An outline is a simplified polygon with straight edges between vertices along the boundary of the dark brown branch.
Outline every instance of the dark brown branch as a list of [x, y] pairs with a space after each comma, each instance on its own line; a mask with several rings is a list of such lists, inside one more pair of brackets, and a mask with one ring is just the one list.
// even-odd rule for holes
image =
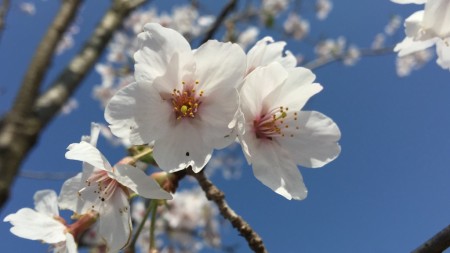
[[450, 248], [450, 225], [449, 225], [431, 238], [412, 252], [413, 253], [440, 253], [447, 249], [448, 248]]
[[[4, 118], [0, 122], [0, 209], [9, 198], [9, 190], [20, 166], [24, 158], [33, 147], [41, 132], [46, 126], [57, 114], [62, 107], [97, 61], [115, 32], [131, 11], [147, 1], [148, 0], [114, 0], [111, 6], [102, 19], [96, 28], [93, 34], [78, 54], [73, 58], [65, 69], [60, 74], [45, 93], [39, 96], [35, 103], [30, 106], [28, 102], [23, 102], [31, 107], [25, 108], [24, 111], [31, 111], [27, 114], [18, 114], [12, 111]], [[23, 100], [20, 94], [16, 100]], [[25, 94], [24, 96], [29, 98], [31, 96]], [[31, 87], [32, 91], [37, 88]]]
[[5, 28], [5, 24], [6, 16], [8, 12], [10, 4], [10, 1], [8, 0], [3, 0], [2, 3], [2, 5], [0, 7], [0, 39], [2, 34], [2, 33]]
[[[345, 51], [341, 53], [336, 55], [331, 55], [327, 57], [323, 57], [315, 59], [304, 64], [302, 64], [302, 68], [303, 67], [313, 70], [311, 69], [316, 69], [332, 63], [335, 62], [343, 61], [344, 60], [346, 55], [345, 56]], [[377, 49], [363, 49], [359, 52], [361, 53], [360, 57], [375, 56], [385, 55], [390, 54], [394, 54], [393, 48], [395, 48], [392, 46], [388, 46], [390, 47], [386, 47]]]
[[213, 24], [205, 35], [200, 44], [202, 44], [213, 38], [214, 35], [217, 31], [228, 15], [235, 9], [237, 4], [237, 0], [230, 0], [228, 3], [222, 10], [218, 16]]
[[232, 226], [238, 230], [241, 236], [245, 238], [249, 246], [254, 252], [261, 253], [267, 253], [265, 247], [261, 238], [242, 217], [236, 214], [233, 209], [229, 206], [225, 200], [225, 196], [223, 192], [218, 189], [211, 181], [207, 179], [202, 171], [199, 173], [195, 173], [189, 168], [187, 172], [190, 176], [192, 176], [196, 179], [203, 190], [208, 200], [213, 201], [218, 207], [222, 216], [231, 222]]

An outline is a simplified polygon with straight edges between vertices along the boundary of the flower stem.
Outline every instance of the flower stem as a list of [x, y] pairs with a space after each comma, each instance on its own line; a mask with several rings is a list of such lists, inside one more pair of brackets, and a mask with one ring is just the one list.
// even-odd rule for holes
[[157, 209], [158, 205], [157, 200], [153, 200], [155, 201], [152, 201], [151, 206], [152, 211], [150, 227], [150, 248], [149, 252], [156, 252], [155, 237], [155, 229], [156, 217]]
[[131, 242], [130, 243], [129, 248], [133, 250], [134, 253], [134, 248], [138, 237], [142, 230], [149, 215], [153, 208], [154, 203], [156, 203], [156, 200], [150, 200], [150, 201], [147, 207], [144, 215], [141, 222], [138, 227]]

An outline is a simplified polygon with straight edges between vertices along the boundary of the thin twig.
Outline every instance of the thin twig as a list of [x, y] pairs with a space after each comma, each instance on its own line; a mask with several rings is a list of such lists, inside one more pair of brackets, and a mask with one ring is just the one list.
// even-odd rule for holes
[[222, 24], [227, 16], [234, 10], [237, 4], [237, 0], [230, 0], [228, 3], [222, 10], [218, 16], [213, 24], [205, 35], [200, 44], [202, 44], [213, 38], [214, 35]]
[[412, 252], [413, 253], [440, 253], [447, 249], [448, 248], [450, 248], [450, 225], [440, 231], [435, 235]]
[[0, 7], [0, 40], [2, 35], [2, 34], [5, 28], [6, 20], [5, 22], [6, 18], [9, 8], [10, 4], [10, 1], [8, 0], [3, 0], [2, 3], [2, 4]]
[[[10, 189], [21, 163], [28, 153], [34, 146], [42, 131], [47, 125], [58, 113], [60, 109], [70, 97], [99, 58], [114, 33], [121, 25], [130, 12], [149, 0], [136, 0], [132, 1], [122, 0], [114, 0], [106, 13], [96, 28], [93, 34], [84, 45], [80, 52], [72, 59], [64, 70], [59, 75], [46, 92], [39, 96], [34, 104], [24, 103], [29, 105], [34, 109], [25, 108], [25, 111], [32, 110], [29, 114], [19, 117], [24, 114], [17, 115], [12, 111], [4, 118], [0, 122], [0, 209], [8, 199]], [[18, 96], [17, 100], [22, 100], [22, 93]], [[31, 97], [25, 94], [24, 97]], [[30, 89], [34, 90], [35, 86]]]
[[[343, 61], [346, 57], [345, 52], [335, 55], [331, 55], [327, 57], [321, 57], [310, 61], [304, 64], [302, 64], [302, 68], [303, 67], [313, 70], [311, 69], [316, 69], [332, 63], [335, 62]], [[385, 47], [376, 49], [364, 49], [360, 50], [360, 57], [375, 56], [394, 54], [393, 48], [395, 47], [391, 46], [387, 46], [389, 47]]]
[[213, 201], [218, 207], [222, 216], [226, 219], [230, 221], [233, 227], [239, 231], [240, 235], [245, 238], [249, 246], [254, 252], [261, 253], [267, 253], [265, 247], [261, 238], [242, 217], [236, 214], [233, 209], [229, 206], [225, 200], [225, 196], [223, 192], [218, 189], [211, 181], [207, 179], [202, 171], [198, 173], [194, 173], [189, 167], [187, 173], [195, 178], [198, 182], [205, 194], [209, 201]]

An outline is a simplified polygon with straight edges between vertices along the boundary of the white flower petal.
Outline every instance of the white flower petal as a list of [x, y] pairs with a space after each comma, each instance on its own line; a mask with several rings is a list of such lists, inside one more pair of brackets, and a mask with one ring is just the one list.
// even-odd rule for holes
[[424, 11], [422, 10], [414, 13], [408, 17], [405, 21], [405, 32], [408, 37], [412, 37], [416, 40], [426, 40], [431, 38], [426, 34], [426, 31], [422, 29], [422, 23], [424, 15]]
[[337, 142], [340, 138], [341, 134], [339, 129], [335, 123], [328, 117], [318, 112], [312, 111], [305, 112], [301, 111], [298, 116], [298, 122], [294, 122], [294, 120], [286, 120], [286, 124], [294, 126], [296, 123], [299, 128], [298, 131], [295, 127], [291, 127], [288, 129], [282, 129], [286, 137], [277, 139], [281, 146], [290, 152], [291, 157], [295, 159], [296, 163], [309, 168], [319, 168], [332, 161], [339, 155], [341, 148]]
[[84, 182], [82, 179], [82, 173], [78, 173], [77, 175], [65, 181], [62, 186], [58, 199], [58, 204], [61, 209], [67, 209], [81, 214], [86, 208], [82, 207], [84, 202], [79, 197], [78, 193], [84, 185], [82, 182]]
[[46, 215], [51, 217], [55, 216], [59, 216], [59, 214], [57, 198], [56, 192], [52, 190], [39, 190], [41, 191], [37, 191], [34, 195], [34, 200], [35, 208], [38, 212]]
[[165, 133], [167, 131], [167, 127], [161, 127], [161, 124], [168, 122], [173, 113], [169, 102], [163, 100], [155, 88], [151, 84], [143, 83], [133, 83], [119, 90], [111, 99], [105, 110], [105, 119], [110, 125], [111, 130], [116, 136], [124, 138], [130, 138], [131, 143], [136, 145], [149, 143]]
[[78, 251], [77, 249], [77, 245], [72, 234], [70, 233], [66, 233], [66, 253], [77, 253]]
[[128, 198], [126, 194], [119, 188], [113, 195], [110, 200], [110, 204], [103, 207], [103, 208], [100, 214], [99, 229], [99, 233], [106, 242], [108, 248], [108, 252], [117, 252], [121, 249], [125, 247], [128, 243], [131, 236], [131, 222]]
[[439, 40], [436, 45], [436, 50], [438, 57], [437, 62], [443, 69], [447, 69], [450, 70], [450, 47], [449, 43], [450, 39], [446, 39], [448, 40], [446, 41]]
[[247, 72], [249, 73], [258, 67], [262, 66], [266, 66], [273, 62], [277, 62], [281, 64], [284, 68], [291, 68], [297, 66], [297, 61], [290, 51], [283, 52], [286, 42], [281, 41], [276, 43], [271, 37], [265, 37], [256, 43], [255, 46], [250, 49], [247, 55]]
[[425, 13], [423, 17], [423, 27], [430, 32], [430, 36], [442, 38], [446, 38], [450, 36], [450, 0], [427, 0], [425, 7]]
[[172, 199], [172, 195], [166, 191], [162, 190], [158, 183], [139, 169], [129, 165], [121, 164], [117, 164], [115, 167], [115, 179], [121, 184], [129, 188], [140, 196], [151, 199]]
[[394, 52], [398, 52], [398, 56], [401, 57], [419, 51], [423, 50], [430, 47], [434, 45], [435, 41], [435, 40], [415, 41], [410, 37], [405, 37], [405, 39], [401, 42], [396, 45], [394, 49]]
[[196, 77], [199, 82], [197, 90], [203, 90], [205, 98], [215, 89], [222, 86], [235, 87], [241, 85], [242, 79], [244, 76], [246, 69], [246, 56], [241, 47], [236, 44], [219, 42], [214, 40], [210, 40], [202, 45], [194, 52], [194, 56], [197, 67]]
[[134, 58], [136, 62], [136, 67], [135, 77], [137, 81], [151, 81], [155, 78], [164, 74], [169, 66], [169, 62], [174, 54], [183, 54], [191, 51], [190, 45], [183, 36], [174, 30], [162, 27], [162, 26], [156, 23], [149, 23], [144, 26], [144, 31], [138, 35], [139, 47], [141, 48], [135, 53]]
[[104, 156], [103, 156], [99, 150], [90, 144], [86, 142], [82, 141], [82, 142], [69, 145], [68, 150], [65, 155], [66, 159], [76, 160], [88, 163], [96, 168], [108, 171], [111, 171], [111, 166]]
[[66, 239], [64, 232], [66, 228], [64, 225], [52, 217], [47, 216], [29, 208], [22, 208], [16, 213], [8, 215], [4, 218], [4, 222], [9, 222], [14, 226], [9, 230], [15, 235], [26, 239], [35, 240], [41, 240], [47, 243], [51, 244], [60, 242]]
[[212, 148], [209, 143], [202, 143], [202, 132], [198, 130], [202, 125], [194, 125], [199, 122], [195, 120], [186, 120], [182, 119], [171, 130], [170, 134], [166, 135], [165, 137], [155, 141], [154, 150], [154, 158], [160, 167], [160, 168], [169, 172], [173, 172], [187, 168], [188, 166], [192, 166], [192, 169], [196, 172], [201, 170], [211, 158]]
[[253, 173], [257, 179], [277, 193], [288, 199], [303, 200], [307, 195], [307, 190], [302, 177], [298, 169], [293, 160], [282, 147], [279, 146], [274, 143], [265, 143], [253, 148], [258, 149], [252, 157]]

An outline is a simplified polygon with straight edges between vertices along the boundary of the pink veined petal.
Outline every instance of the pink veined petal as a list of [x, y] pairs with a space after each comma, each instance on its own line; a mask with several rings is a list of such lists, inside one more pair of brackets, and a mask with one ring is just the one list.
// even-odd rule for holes
[[204, 91], [204, 96], [206, 97], [216, 89], [223, 86], [227, 86], [238, 87], [241, 83], [246, 71], [246, 57], [241, 47], [236, 44], [219, 42], [214, 40], [210, 40], [198, 48], [194, 53], [194, 58], [197, 66], [196, 77], [198, 79], [199, 83], [196, 89]]
[[446, 39], [448, 40], [446, 41], [439, 40], [436, 45], [436, 50], [438, 58], [437, 61], [438, 65], [440, 65], [443, 69], [447, 69], [450, 70], [450, 47], [449, 43], [450, 39]]
[[89, 195], [89, 190], [81, 191], [82, 195], [79, 194], [80, 190], [85, 187], [85, 180], [82, 180], [82, 174], [80, 173], [75, 176], [65, 181], [61, 189], [58, 200], [59, 206], [62, 209], [68, 209], [78, 213], [83, 214], [93, 209], [98, 211], [100, 207], [100, 201], [97, 194], [94, 194], [95, 188], [93, 187], [90, 188], [91, 193]]
[[263, 101], [275, 88], [283, 84], [288, 77], [288, 72], [278, 63], [272, 63], [265, 67], [260, 67], [251, 72], [246, 78], [243, 86], [240, 92], [241, 105], [241, 109], [245, 116], [245, 117], [254, 116], [258, 116], [262, 112], [272, 108], [267, 108]]
[[171, 68], [169, 62], [174, 54], [180, 54], [187, 55], [184, 53], [192, 51], [190, 45], [182, 35], [174, 30], [162, 27], [162, 26], [156, 23], [149, 23], [144, 26], [144, 31], [138, 35], [138, 40], [140, 49], [135, 53], [134, 58], [136, 62], [135, 69], [136, 67], [135, 77], [138, 82], [143, 81], [153, 81], [153, 79], [164, 74], [167, 68]]
[[162, 190], [158, 183], [149, 176], [139, 169], [129, 165], [121, 164], [116, 164], [115, 167], [115, 179], [121, 184], [129, 188], [140, 196], [151, 199], [172, 199], [172, 195], [166, 191]]
[[110, 203], [102, 208], [99, 219], [99, 233], [102, 238], [107, 242], [108, 252], [117, 252], [125, 247], [128, 243], [131, 237], [131, 221], [128, 198], [126, 194], [119, 188], [113, 195], [110, 200]]
[[423, 27], [428, 30], [429, 30], [432, 36], [438, 37], [442, 39], [450, 37], [450, 1], [446, 0], [428, 0], [425, 5], [425, 11], [423, 19]]
[[161, 127], [161, 124], [168, 122], [173, 113], [169, 102], [163, 100], [155, 88], [151, 84], [143, 83], [133, 83], [119, 90], [112, 98], [106, 108], [105, 113], [105, 118], [108, 122], [113, 133], [118, 136], [124, 138], [129, 138], [132, 143], [136, 145], [149, 143], [163, 135], [167, 131], [167, 127]]
[[423, 50], [432, 46], [436, 43], [434, 39], [422, 41], [414, 41], [413, 38], [409, 37], [405, 37], [405, 39], [401, 42], [396, 45], [394, 49], [394, 52], [398, 52], [398, 56], [401, 57], [419, 51]]
[[[287, 129], [283, 129], [284, 137], [277, 138], [277, 140], [283, 148], [289, 152], [296, 163], [309, 168], [317, 168], [321, 167], [337, 158], [341, 150], [340, 146], [337, 142], [340, 138], [341, 134], [339, 129], [335, 123], [328, 117], [316, 111], [301, 111], [298, 115], [298, 121], [296, 122], [291, 118], [286, 120], [286, 124], [292, 126]], [[298, 125], [298, 129], [294, 127]]]
[[65, 155], [66, 159], [76, 160], [88, 163], [96, 168], [108, 171], [111, 171], [111, 166], [104, 156], [103, 156], [99, 150], [90, 144], [83, 141], [79, 143], [74, 143], [68, 146], [68, 150]]
[[55, 216], [59, 216], [59, 214], [57, 198], [56, 192], [52, 190], [39, 190], [41, 191], [37, 191], [34, 195], [34, 200], [35, 208], [38, 212], [46, 215], [51, 217]]
[[66, 235], [66, 253], [76, 253], [78, 252], [77, 247], [77, 245], [72, 234], [67, 232]]
[[268, 141], [262, 141], [258, 147], [249, 147], [250, 149], [254, 149], [252, 158], [251, 158], [254, 175], [257, 179], [277, 193], [290, 200], [291, 199], [301, 200], [307, 197], [307, 190], [302, 177], [295, 163], [285, 150], [274, 142]]
[[9, 222], [14, 226], [9, 230], [15, 235], [26, 239], [35, 240], [41, 240], [47, 243], [51, 244], [60, 242], [65, 240], [64, 232], [66, 228], [64, 225], [52, 217], [40, 213], [36, 211], [29, 208], [21, 208], [18, 212], [9, 215], [4, 218], [4, 222]]
[[169, 172], [173, 172], [187, 168], [188, 166], [192, 166], [193, 172], [199, 172], [206, 164], [210, 160], [213, 147], [212, 148], [210, 143], [203, 143], [202, 138], [202, 132], [198, 130], [201, 126], [197, 120], [186, 119], [181, 119], [180, 122], [171, 129], [170, 134], [168, 134], [164, 137], [155, 141], [154, 150], [154, 157], [161, 169]]

